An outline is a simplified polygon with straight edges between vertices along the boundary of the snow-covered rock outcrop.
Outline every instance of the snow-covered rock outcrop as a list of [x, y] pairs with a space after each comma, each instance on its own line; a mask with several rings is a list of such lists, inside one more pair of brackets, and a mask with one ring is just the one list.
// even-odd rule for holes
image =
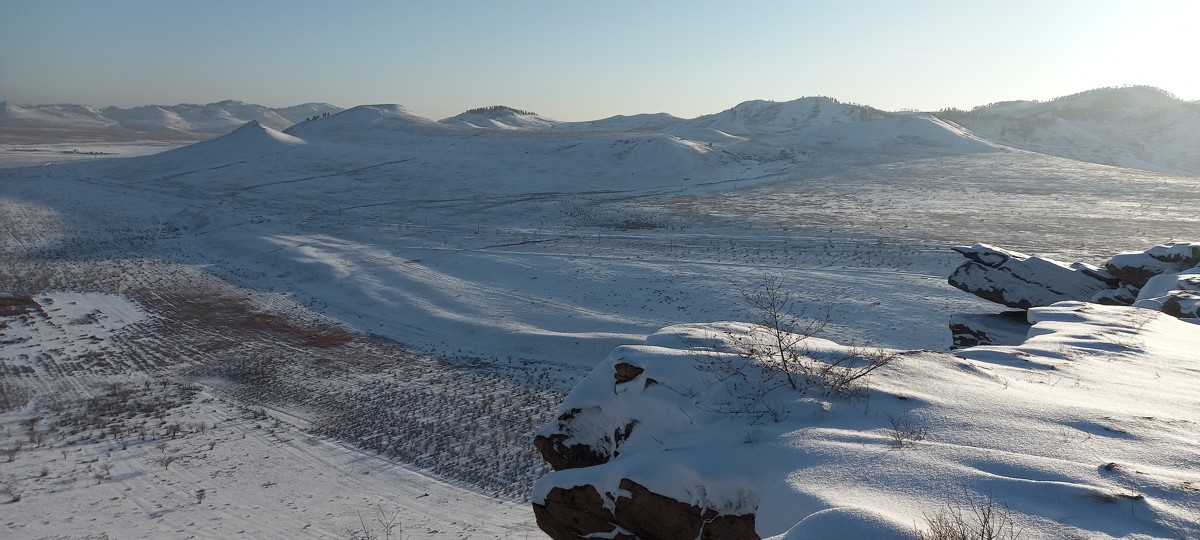
[[[618, 347], [566, 397], [555, 420], [538, 433], [538, 447], [557, 470], [537, 481], [531, 498], [539, 524], [552, 538], [722, 539], [913, 538], [928, 526], [926, 519], [955, 508], [965, 512], [988, 497], [1025, 539], [1145, 537], [1174, 538], [1200, 535], [1200, 444], [1194, 411], [1200, 410], [1200, 327], [1153, 310], [1067, 301], [1028, 311], [1034, 328], [1021, 346], [969, 348], [953, 354], [929, 351], [899, 352], [899, 360], [873, 373], [857, 400], [812, 387], [802, 392], [770, 381], [770, 363], [749, 359], [744, 352], [763, 336], [751, 325], [731, 323], [693, 324], [663, 328], [640, 345]], [[803, 340], [805, 354], [825, 359], [855, 351], [826, 340]]]
[[[1050, 305], [1065, 301], [1087, 301], [1109, 305], [1133, 306], [1157, 310], [1179, 318], [1192, 319], [1200, 317], [1200, 243], [1181, 242], [1158, 245], [1141, 252], [1128, 252], [1115, 255], [1101, 268], [1081, 263], [1069, 264], [982, 244], [953, 248], [969, 260], [954, 271], [947, 281], [956, 287], [993, 302], [1020, 309]], [[1020, 342], [1021, 324], [1010, 315], [959, 315], [952, 316], [950, 325], [955, 347], [983, 345], [1010, 345]]]
[[1117, 284], [1115, 279], [1096, 267], [1079, 263], [1070, 265], [1050, 259], [1028, 255], [983, 244], [952, 248], [970, 260], [954, 271], [948, 279], [951, 285], [985, 299], [1011, 307], [1023, 309], [1039, 306], [1047, 306], [1057, 302], [1090, 298], [1101, 290], [1112, 288]]

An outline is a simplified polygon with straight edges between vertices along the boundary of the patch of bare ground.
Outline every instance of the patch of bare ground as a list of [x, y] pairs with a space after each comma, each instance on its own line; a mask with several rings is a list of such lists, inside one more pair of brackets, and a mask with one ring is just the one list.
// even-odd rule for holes
[[133, 393], [147, 384], [197, 385], [242, 407], [276, 411], [311, 433], [347, 442], [498, 496], [524, 499], [533, 479], [545, 473], [545, 466], [529, 441], [561, 398], [561, 367], [513, 361], [441, 358], [407, 349], [399, 343], [366, 334], [309, 311], [277, 295], [242, 289], [191, 267], [159, 261], [133, 260], [61, 261], [0, 261], [0, 282], [14, 284], [30, 296], [10, 296], [4, 311], [32, 310], [41, 291], [68, 291], [118, 294], [134, 300], [150, 317], [128, 326], [82, 355], [56, 350], [38, 356], [27, 370], [0, 370], [0, 384], [31, 406], [48, 406], [51, 402], [103, 400], [116, 384]]

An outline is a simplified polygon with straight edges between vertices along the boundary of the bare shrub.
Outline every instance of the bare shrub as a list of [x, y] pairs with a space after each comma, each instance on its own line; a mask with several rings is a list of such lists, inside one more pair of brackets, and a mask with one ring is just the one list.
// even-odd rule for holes
[[21, 492], [14, 487], [15, 486], [7, 485], [2, 488], [0, 488], [0, 492], [6, 495], [10, 498], [10, 502], [15, 503], [20, 501], [22, 497]]
[[765, 275], [757, 289], [739, 288], [739, 292], [768, 335], [768, 344], [764, 347], [754, 343], [744, 343], [742, 354], [764, 361], [764, 365], [776, 369], [785, 376], [787, 383], [794, 389], [800, 389], [801, 381], [799, 376], [803, 372], [800, 346], [805, 340], [818, 334], [827, 326], [829, 318], [828, 311], [821, 318], [807, 318], [806, 308], [796, 312], [796, 303], [790, 292], [784, 290], [782, 277], [774, 275]]
[[898, 449], [925, 439], [928, 431], [928, 427], [914, 423], [907, 411], [902, 415], [897, 417], [887, 416], [891, 428], [886, 431], [889, 436]]
[[5, 449], [3, 452], [6, 457], [6, 462], [13, 462], [17, 456], [23, 448], [23, 444], [19, 442]]
[[374, 519], [379, 523], [382, 529], [383, 536], [376, 535], [372, 528], [368, 524], [367, 520], [363, 517], [361, 511], [357, 512], [360, 523], [360, 529], [347, 528], [345, 532], [349, 540], [404, 540], [403, 529], [401, 522], [399, 522], [399, 509], [389, 518], [381, 505], [377, 505], [380, 516]]
[[164, 470], [168, 470], [170, 464], [178, 460], [178, 457], [173, 455], [166, 455], [151, 459], [151, 463], [162, 466]]
[[1021, 534], [1015, 527], [1009, 509], [1003, 505], [997, 506], [991, 496], [983, 498], [971, 495], [964, 487], [965, 508], [961, 505], [950, 505], [939, 513], [925, 518], [928, 530], [917, 530], [919, 540], [1018, 540]]
[[766, 275], [754, 290], [739, 289], [759, 327], [750, 336], [732, 335], [736, 356], [715, 354], [697, 365], [698, 369], [711, 373], [731, 386], [730, 398], [716, 403], [713, 410], [748, 417], [752, 424], [767, 419], [777, 422], [787, 417], [786, 407], [770, 398], [778, 389], [787, 388], [803, 393], [813, 390], [844, 397], [860, 396], [861, 385], [871, 372], [897, 361], [899, 354], [885, 349], [852, 348], [840, 354], [814, 353], [806, 342], [825, 329], [830, 316], [828, 311], [817, 317], [808, 317], [806, 308], [797, 309], [795, 299], [784, 289], [780, 276]]

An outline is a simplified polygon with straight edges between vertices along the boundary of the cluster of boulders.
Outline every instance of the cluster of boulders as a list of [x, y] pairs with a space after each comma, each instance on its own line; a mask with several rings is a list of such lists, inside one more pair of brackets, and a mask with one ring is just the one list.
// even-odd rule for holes
[[1065, 263], [982, 244], [952, 248], [969, 260], [954, 271], [948, 280], [951, 285], [985, 299], [1020, 310], [1001, 314], [962, 314], [952, 316], [950, 325], [955, 347], [967, 347], [979, 345], [1013, 345], [1021, 343], [1029, 326], [1022, 311], [1063, 301], [1086, 301], [1103, 304], [1133, 306], [1157, 310], [1181, 318], [1200, 318], [1200, 242], [1182, 242], [1158, 245], [1144, 251], [1116, 254], [1101, 267], [1080, 263]]

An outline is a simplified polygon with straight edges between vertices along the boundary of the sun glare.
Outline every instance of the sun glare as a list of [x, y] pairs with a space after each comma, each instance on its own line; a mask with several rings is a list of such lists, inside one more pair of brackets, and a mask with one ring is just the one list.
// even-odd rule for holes
[[1171, 92], [1186, 100], [1200, 100], [1200, 73], [1194, 68], [1196, 51], [1200, 50], [1200, 34], [1193, 29], [1196, 20], [1200, 20], [1200, 3], [1178, 3], [1168, 9], [1161, 8], [1139, 12], [1123, 32], [1101, 37], [1106, 46], [1100, 47], [1085, 61], [1065, 72], [1065, 86], [1079, 90], [1107, 86], [1119, 86], [1133, 84], [1155, 86]]

